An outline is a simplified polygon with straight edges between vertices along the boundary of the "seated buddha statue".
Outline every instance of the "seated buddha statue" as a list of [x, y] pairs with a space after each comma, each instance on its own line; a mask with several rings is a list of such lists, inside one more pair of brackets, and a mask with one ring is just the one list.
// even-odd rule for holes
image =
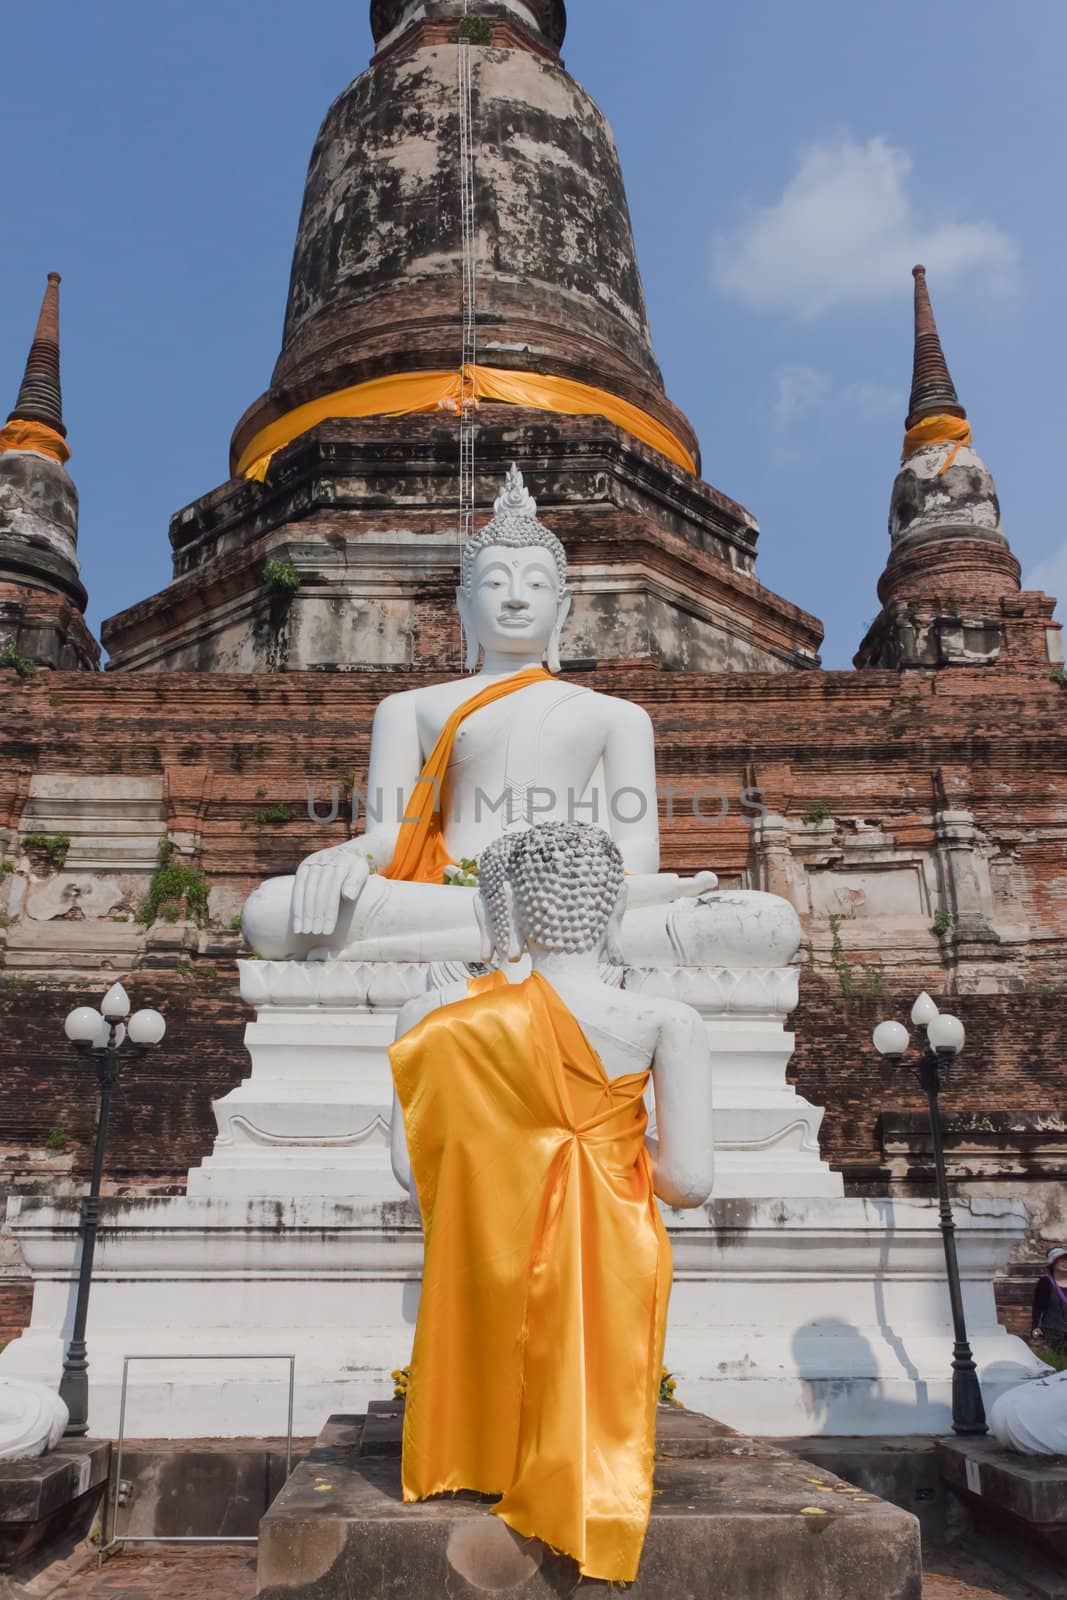
[[[672, 1271], [670, 1246], [655, 1196], [678, 1208], [704, 1204], [713, 1182], [712, 1075], [709, 1039], [698, 1012], [676, 1001], [628, 993], [601, 980], [623, 923], [628, 883], [621, 850], [602, 828], [551, 822], [490, 843], [481, 859], [479, 894], [498, 963], [530, 957], [531, 976], [512, 985], [501, 971], [412, 1000], [401, 1012], [390, 1060], [402, 1116], [393, 1116], [394, 1171], [418, 1199], [425, 1236], [425, 1264], [405, 1415], [402, 1473], [405, 1501], [466, 1489], [502, 1497], [493, 1511], [517, 1532], [571, 1556], [588, 1578], [627, 1584], [637, 1575], [651, 1504], [656, 1419]], [[651, 1072], [656, 1092], [657, 1136], [649, 1139], [645, 1098]]]
[[571, 608], [564, 547], [538, 519], [536, 505], [513, 465], [491, 521], [464, 546], [457, 602], [466, 640], [468, 676], [390, 695], [379, 704], [373, 723], [366, 797], [367, 825], [363, 835], [307, 857], [294, 876], [267, 880], [246, 901], [242, 925], [249, 945], [261, 958], [278, 960], [485, 961], [491, 943], [472, 873], [462, 874], [462, 862], [477, 863], [492, 840], [546, 821], [579, 821], [605, 828], [618, 846], [628, 878], [627, 909], [619, 940], [625, 965], [787, 966], [800, 942], [799, 920], [786, 901], [756, 892], [718, 892], [710, 871], [687, 880], [659, 872], [659, 833], [653, 727], [643, 708], [560, 677], [559, 640]]

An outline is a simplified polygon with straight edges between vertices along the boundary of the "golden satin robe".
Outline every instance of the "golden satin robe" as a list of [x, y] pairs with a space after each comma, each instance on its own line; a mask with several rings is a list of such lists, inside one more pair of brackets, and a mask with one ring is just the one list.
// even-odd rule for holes
[[454, 710], [448, 718], [407, 802], [392, 860], [381, 873], [382, 877], [394, 880], [443, 885], [445, 867], [458, 865], [450, 856], [445, 845], [439, 808], [442, 786], [447, 775], [456, 736], [463, 722], [477, 711], [538, 682], [552, 681], [552, 674], [542, 667], [536, 667], [487, 685]]
[[650, 1512], [657, 1406], [672, 1269], [670, 1247], [654, 1196], [652, 1165], [645, 1144], [647, 1071], [610, 1080], [577, 1021], [546, 980], [535, 974], [520, 986], [479, 981], [470, 998], [432, 1014], [390, 1050], [425, 1234], [425, 1266], [404, 1429], [403, 1482], [405, 1501], [463, 1489], [504, 1497], [493, 1510], [518, 1532], [574, 1557], [585, 1576], [624, 1582], [635, 1578]]

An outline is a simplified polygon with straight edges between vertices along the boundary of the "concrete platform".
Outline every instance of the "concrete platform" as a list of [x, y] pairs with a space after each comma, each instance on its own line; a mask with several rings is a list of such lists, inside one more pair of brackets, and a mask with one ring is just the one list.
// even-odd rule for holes
[[0, 1463], [0, 1573], [17, 1569], [40, 1548], [55, 1541], [74, 1541], [86, 1535], [107, 1486], [112, 1450], [109, 1442], [65, 1438], [56, 1451], [36, 1459]]
[[1026, 1456], [1005, 1448], [990, 1439], [942, 1439], [937, 1448], [942, 1474], [968, 1514], [974, 1546], [999, 1567], [1025, 1580], [1034, 1592], [1051, 1600], [1067, 1600], [1067, 1457]]
[[[667, 1406], [660, 1410], [655, 1497], [639, 1579], [625, 1591], [636, 1600], [703, 1600], [711, 1592], [745, 1600], [922, 1600], [920, 1530], [916, 1518], [771, 1445], [741, 1436], [699, 1414]], [[506, 1600], [543, 1600], [573, 1593], [579, 1577], [573, 1562], [515, 1534], [489, 1512], [493, 1501], [468, 1493], [405, 1507], [401, 1500], [399, 1444], [402, 1408], [378, 1405], [365, 1417], [333, 1417], [260, 1526], [258, 1593], [262, 1600], [343, 1600], [372, 1593], [379, 1600], [473, 1600], [489, 1592]], [[593, 1597], [615, 1591], [609, 1583], [585, 1581], [578, 1592]]]
[[1067, 1457], [1028, 1456], [1006, 1449], [990, 1438], [968, 1439], [962, 1438], [939, 1441], [938, 1452], [942, 1472], [955, 1489], [965, 1491], [1036, 1527], [1067, 1531]]

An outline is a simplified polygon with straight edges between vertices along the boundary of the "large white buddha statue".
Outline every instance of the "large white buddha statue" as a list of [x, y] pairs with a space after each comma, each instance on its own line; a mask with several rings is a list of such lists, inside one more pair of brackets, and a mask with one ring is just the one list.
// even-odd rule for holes
[[565, 550], [538, 518], [536, 505], [513, 466], [491, 520], [463, 549], [458, 605], [467, 643], [468, 676], [392, 695], [381, 702], [374, 719], [366, 796], [367, 828], [361, 836], [306, 858], [294, 877], [268, 880], [247, 901], [243, 921], [246, 940], [262, 959], [474, 963], [488, 959], [493, 944], [474, 883], [456, 882], [461, 862], [477, 862], [486, 845], [503, 834], [545, 822], [585, 822], [603, 827], [619, 846], [627, 876], [627, 908], [620, 939], [622, 963], [633, 966], [785, 967], [797, 950], [801, 930], [793, 908], [779, 897], [753, 892], [717, 892], [713, 873], [686, 880], [659, 871], [658, 806], [652, 721], [642, 707], [560, 678], [559, 640], [571, 608]]

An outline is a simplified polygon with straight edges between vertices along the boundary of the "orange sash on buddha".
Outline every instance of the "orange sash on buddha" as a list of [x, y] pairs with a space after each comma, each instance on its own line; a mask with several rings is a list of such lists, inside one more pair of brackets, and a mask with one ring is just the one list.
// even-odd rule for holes
[[532, 668], [486, 687], [462, 704], [449, 716], [408, 800], [398, 839], [390, 865], [379, 874], [387, 879], [411, 882], [443, 884], [445, 867], [456, 865], [445, 847], [440, 816], [441, 790], [459, 727], [473, 713], [534, 683], [552, 680], [552, 674], [542, 667]]
[[424, 1228], [425, 1264], [404, 1428], [403, 1481], [405, 1501], [463, 1489], [504, 1497], [493, 1510], [518, 1532], [574, 1557], [585, 1576], [628, 1583], [636, 1576], [650, 1512], [658, 1398], [671, 1274], [670, 1247], [654, 1195], [652, 1165], [645, 1144], [648, 1071], [610, 1080], [575, 1018], [546, 980], [535, 974], [520, 986], [480, 981], [469, 998], [430, 1015], [390, 1050]]

